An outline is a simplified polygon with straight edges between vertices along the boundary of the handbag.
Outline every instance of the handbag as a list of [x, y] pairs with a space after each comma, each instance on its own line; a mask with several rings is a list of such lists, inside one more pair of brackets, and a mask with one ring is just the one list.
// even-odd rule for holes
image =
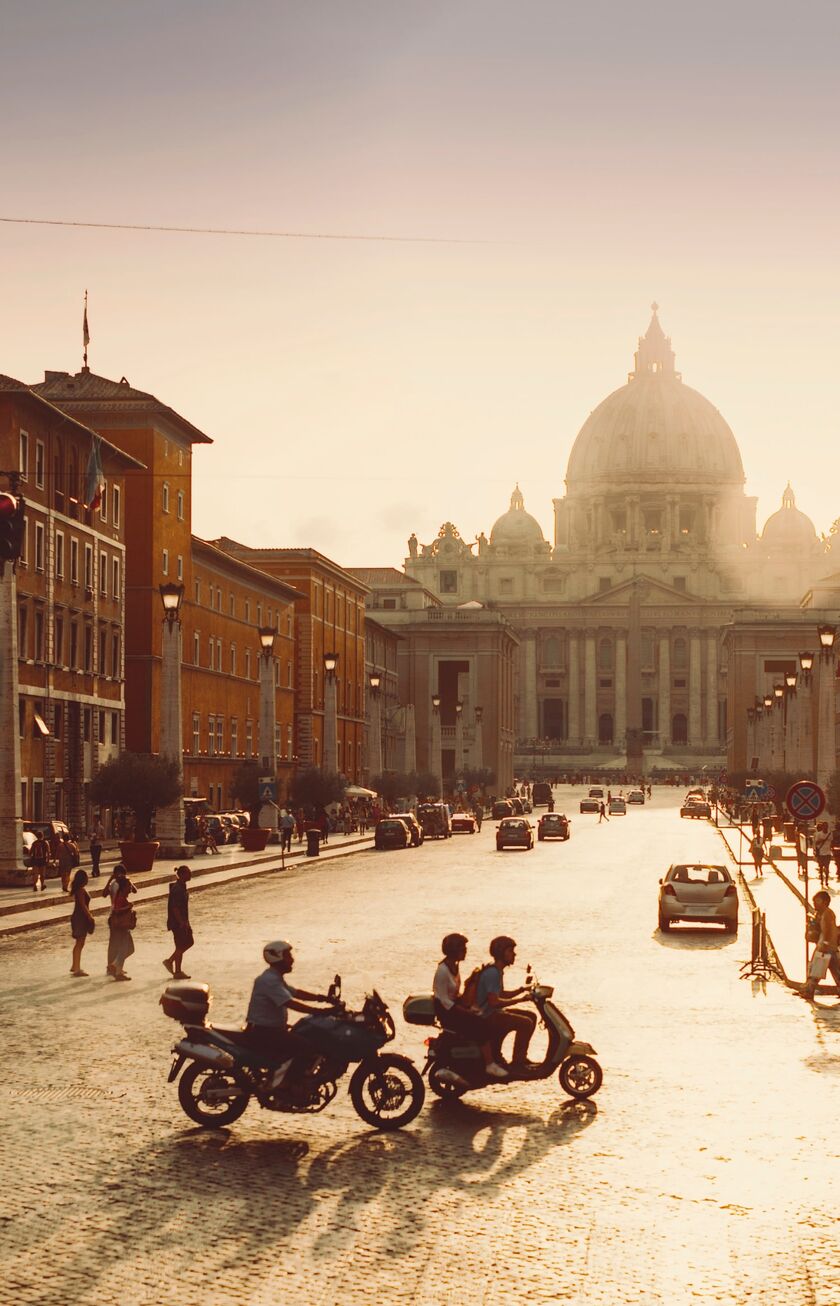
[[88, 935], [93, 935], [95, 928], [95, 920], [92, 918], [88, 918], [86, 921], [86, 928]]
[[826, 953], [815, 951], [810, 962], [808, 974], [810, 979], [820, 980], [825, 977], [828, 969], [829, 959], [829, 955]]
[[137, 926], [137, 918], [136, 911], [131, 907], [126, 907], [114, 912], [112, 912], [109, 923], [116, 928], [120, 928], [132, 930]]

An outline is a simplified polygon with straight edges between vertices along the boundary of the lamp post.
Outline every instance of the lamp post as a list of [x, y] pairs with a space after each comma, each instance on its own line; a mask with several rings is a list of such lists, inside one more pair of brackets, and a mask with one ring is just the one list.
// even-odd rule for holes
[[0, 565], [0, 878], [10, 887], [27, 885], [30, 875], [22, 866], [21, 756], [20, 749], [17, 608], [15, 568], [11, 566]]
[[260, 698], [259, 703], [259, 733], [260, 779], [262, 784], [270, 783], [274, 788], [274, 805], [263, 803], [260, 814], [259, 827], [273, 831], [277, 831], [276, 780], [276, 709], [274, 647], [277, 631], [272, 627], [262, 626], [257, 629], [260, 647], [259, 668]]
[[814, 770], [812, 714], [812, 671], [814, 660], [813, 652], [805, 651], [799, 653], [799, 696], [798, 711], [799, 733], [799, 769], [812, 774]]
[[432, 694], [431, 736], [430, 763], [429, 769], [436, 776], [440, 783], [441, 797], [443, 792], [442, 773], [441, 738], [440, 704], [441, 700], [439, 694]]
[[784, 715], [783, 711], [785, 690], [783, 682], [776, 682], [773, 687], [774, 705], [773, 728], [774, 732], [773, 765], [774, 769], [784, 770]]
[[455, 707], [455, 755], [454, 772], [455, 778], [462, 771], [464, 766], [463, 743], [463, 701], [457, 700]]
[[368, 779], [382, 775], [383, 769], [381, 697], [380, 695], [381, 675], [376, 669], [370, 672], [368, 679], [371, 694], [370, 701], [370, 720], [368, 742]]
[[[754, 749], [755, 767], [750, 766], [750, 770], [754, 771], [757, 775], [762, 768], [761, 760], [763, 745], [764, 717], [764, 712], [763, 701], [757, 698], [755, 702], [755, 740]], [[752, 757], [750, 761], [752, 765]]]
[[798, 771], [800, 765], [799, 760], [798, 717], [797, 688], [798, 674], [796, 670], [792, 670], [785, 673], [785, 689], [784, 710], [785, 732], [785, 749], [784, 770]]
[[756, 755], [756, 707], [751, 707], [747, 709], [747, 719], [748, 723], [747, 732], [747, 770], [751, 765], [752, 758]]
[[484, 764], [483, 757], [483, 707], [479, 705], [474, 708], [474, 718], [475, 722], [474, 729], [473, 765], [478, 769], [483, 768]]
[[817, 630], [820, 643], [820, 661], [818, 687], [818, 708], [816, 782], [825, 790], [836, 764], [835, 719], [835, 655], [834, 651], [836, 628], [831, 625], [820, 625]]
[[[179, 772], [183, 772], [182, 744], [182, 628], [179, 616], [184, 594], [184, 585], [168, 582], [159, 586], [164, 615], [162, 637], [161, 690], [160, 698], [161, 708], [159, 751], [161, 757], [177, 763]], [[164, 858], [177, 858], [185, 855], [184, 839], [185, 829], [183, 796], [156, 814], [156, 834], [160, 844], [159, 855]]]
[[324, 734], [322, 770], [336, 773], [338, 768], [337, 761], [337, 689], [335, 673], [338, 661], [338, 654], [334, 652], [326, 652], [323, 659], [324, 665]]

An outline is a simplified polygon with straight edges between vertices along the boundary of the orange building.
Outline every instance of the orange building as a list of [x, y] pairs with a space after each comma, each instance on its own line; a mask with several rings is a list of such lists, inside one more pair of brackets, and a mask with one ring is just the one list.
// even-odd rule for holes
[[295, 733], [300, 764], [321, 766], [324, 758], [325, 726], [324, 697], [324, 654], [336, 653], [337, 749], [337, 770], [356, 783], [364, 774], [365, 703], [366, 689], [365, 652], [365, 599], [369, 589], [348, 572], [312, 548], [251, 548], [223, 536], [214, 542], [220, 549], [264, 572], [283, 579], [302, 595], [296, 607], [296, 652], [297, 656]]
[[99, 446], [105, 488], [96, 510], [85, 508], [88, 464], [96, 437], [93, 431], [17, 381], [0, 376], [0, 466], [18, 470], [26, 508], [24, 542], [16, 578], [22, 817], [26, 820], [62, 818], [81, 834], [88, 830], [92, 814], [86, 801], [86, 787], [99, 765], [122, 748], [125, 709], [124, 676], [125, 567], [126, 559], [125, 476], [142, 470], [141, 463], [104, 439]]
[[258, 754], [259, 625], [275, 625], [279, 632], [276, 647], [275, 734], [283, 772], [290, 772], [294, 753], [293, 696], [295, 624], [291, 614], [296, 595], [289, 585], [242, 565], [191, 534], [192, 446], [212, 443], [209, 437], [151, 394], [132, 387], [124, 377], [117, 383], [84, 370], [76, 374], [48, 372], [36, 392], [98, 431], [141, 463], [126, 478], [125, 525], [130, 542], [126, 562], [126, 748], [151, 753], [159, 749], [162, 628], [161, 584], [169, 582], [185, 586], [181, 612], [183, 647], [182, 709], [185, 793], [207, 797], [219, 811], [232, 806], [232, 772], [245, 757]]

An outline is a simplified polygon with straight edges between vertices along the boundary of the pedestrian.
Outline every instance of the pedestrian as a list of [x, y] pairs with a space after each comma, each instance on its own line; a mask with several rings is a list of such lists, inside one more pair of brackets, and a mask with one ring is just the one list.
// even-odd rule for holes
[[483, 820], [483, 808], [480, 802], [477, 801], [473, 809], [478, 832], [480, 833]]
[[95, 921], [89, 907], [90, 896], [86, 889], [88, 877], [84, 870], [76, 870], [69, 891], [74, 901], [74, 906], [71, 918], [71, 933], [74, 940], [70, 973], [75, 977], [87, 977], [88, 973], [81, 968], [81, 955], [88, 935], [94, 933]]
[[172, 954], [162, 962], [164, 966], [176, 979], [187, 979], [191, 977], [182, 970], [183, 954], [194, 945], [194, 938], [189, 919], [189, 894], [188, 883], [191, 878], [191, 871], [188, 866], [182, 865], [175, 868], [176, 880], [170, 884], [168, 892], [167, 929], [172, 932], [174, 945]]
[[774, 824], [772, 816], [767, 816], [763, 818], [762, 825], [763, 836], [765, 843], [769, 845], [771, 843], [773, 836], [773, 826]]
[[306, 827], [306, 819], [304, 809], [300, 807], [295, 816], [295, 822], [298, 844], [303, 842]]
[[829, 969], [836, 985], [840, 988], [840, 958], [838, 954], [838, 928], [835, 914], [830, 904], [832, 899], [826, 890], [822, 889], [814, 895], [812, 918], [809, 922], [807, 933], [810, 938], [812, 929], [817, 935], [816, 946], [809, 968], [809, 976], [805, 985], [799, 995], [808, 1000], [813, 1000], [819, 981], [825, 976], [825, 968]]
[[46, 889], [46, 869], [50, 859], [50, 849], [46, 839], [42, 833], [38, 833], [30, 851], [30, 861], [34, 873], [33, 890], [37, 892], [39, 883], [42, 891]]
[[99, 817], [97, 817], [90, 832], [89, 839], [89, 845], [92, 863], [92, 878], [99, 878], [100, 874], [100, 862], [105, 834], [104, 828]]
[[323, 810], [321, 815], [316, 823], [321, 833], [322, 842], [326, 845], [328, 844], [329, 831], [330, 827], [329, 818], [326, 810]]
[[819, 822], [816, 827], [816, 831], [814, 839], [814, 852], [818, 865], [819, 878], [821, 887], [827, 888], [829, 881], [831, 854], [831, 836], [826, 822]]
[[838, 882], [840, 882], [840, 819], [835, 824], [831, 836], [831, 854], [835, 864], [836, 874]]
[[109, 941], [107, 963], [107, 973], [113, 975], [115, 980], [130, 980], [124, 969], [124, 963], [135, 950], [132, 933], [136, 925], [136, 913], [129, 902], [129, 895], [138, 891], [130, 880], [122, 863], [117, 863], [103, 894], [110, 897], [112, 904], [108, 922], [109, 926]]
[[357, 820], [358, 822], [358, 833], [363, 834], [367, 833], [368, 818], [367, 807], [364, 801], [359, 804]]
[[57, 860], [61, 882], [62, 892], [68, 892], [71, 876], [74, 866], [74, 851], [68, 831], [61, 839], [58, 845]]
[[609, 821], [609, 817], [606, 810], [605, 803], [601, 800], [599, 807], [599, 823], [605, 820]]
[[295, 818], [287, 808], [280, 821], [281, 839], [281, 851], [291, 851], [292, 834], [295, 827]]
[[761, 831], [761, 821], [757, 805], [753, 805], [751, 816], [751, 824], [753, 836], [759, 835]]
[[750, 845], [750, 850], [754, 863], [756, 876], [763, 879], [763, 871], [764, 847], [763, 842], [759, 834], [755, 834], [752, 839]]

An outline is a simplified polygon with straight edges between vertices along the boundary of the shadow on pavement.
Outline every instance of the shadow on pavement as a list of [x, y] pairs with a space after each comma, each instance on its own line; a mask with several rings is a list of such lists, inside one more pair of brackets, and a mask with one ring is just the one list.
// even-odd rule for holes
[[739, 935], [726, 933], [721, 929], [710, 930], [688, 926], [678, 926], [664, 934], [657, 928], [652, 931], [651, 937], [660, 947], [675, 949], [712, 950], [725, 948], [737, 943]]

